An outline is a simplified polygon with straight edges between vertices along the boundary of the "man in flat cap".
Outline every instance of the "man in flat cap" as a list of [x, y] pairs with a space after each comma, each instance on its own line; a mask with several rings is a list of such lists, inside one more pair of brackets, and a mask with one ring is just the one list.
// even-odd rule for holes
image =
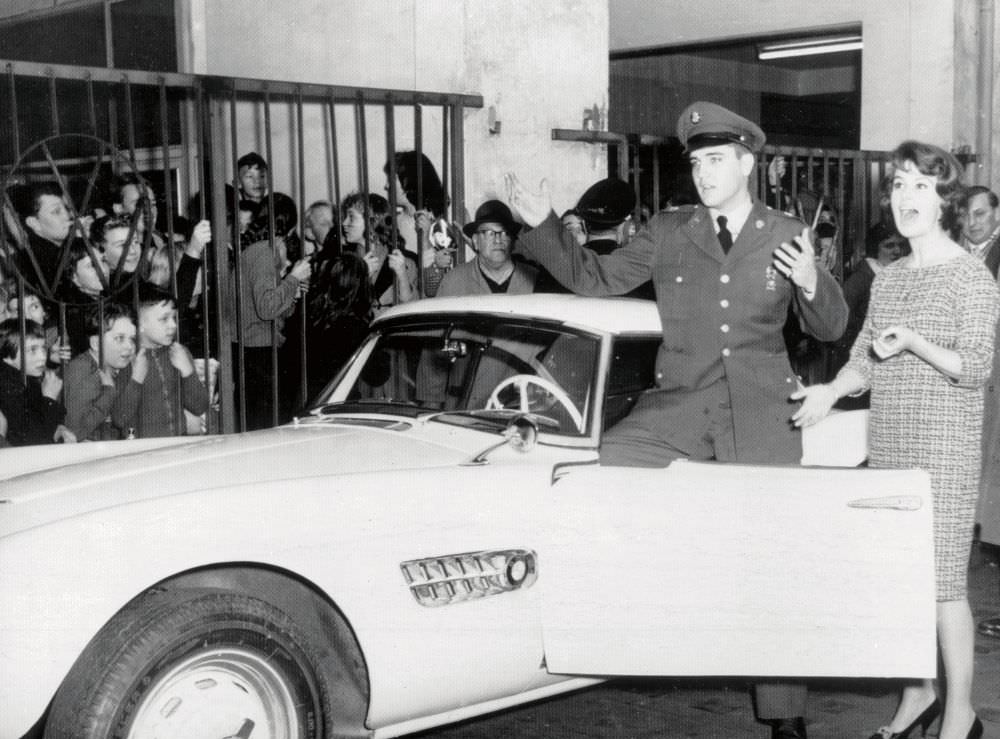
[[[576, 245], [552, 213], [547, 193], [531, 193], [509, 175], [510, 202], [534, 229], [519, 241], [519, 249], [544, 266], [559, 281], [577, 293], [599, 296], [623, 294], [651, 278], [664, 331], [656, 362], [656, 386], [641, 397], [629, 415], [604, 435], [601, 451], [601, 464], [661, 467], [678, 458], [709, 459], [734, 462], [798, 464], [802, 453], [800, 431], [791, 424], [789, 395], [797, 386], [781, 332], [791, 306], [804, 330], [824, 342], [838, 339], [846, 326], [847, 310], [839, 285], [827, 271], [817, 268], [808, 230], [800, 220], [769, 209], [751, 196], [748, 183], [766, 136], [756, 124], [716, 104], [696, 101], [682, 112], [676, 131], [686, 150], [701, 205], [660, 212], [627, 245], [601, 256]], [[757, 717], [772, 724], [774, 738], [805, 737], [805, 685], [765, 683], [757, 685]]]

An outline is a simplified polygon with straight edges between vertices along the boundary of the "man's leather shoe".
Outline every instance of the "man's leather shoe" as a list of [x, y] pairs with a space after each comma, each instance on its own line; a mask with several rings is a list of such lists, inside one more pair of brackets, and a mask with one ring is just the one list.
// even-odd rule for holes
[[992, 617], [980, 621], [978, 625], [978, 632], [985, 636], [1000, 639], [1000, 617]]
[[771, 721], [772, 729], [772, 739], [807, 739], [805, 722], [803, 717], [791, 717]]

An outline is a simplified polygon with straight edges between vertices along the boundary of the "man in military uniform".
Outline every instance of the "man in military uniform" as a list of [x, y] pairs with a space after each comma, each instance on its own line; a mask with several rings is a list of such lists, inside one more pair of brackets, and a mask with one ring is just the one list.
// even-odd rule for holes
[[[765, 137], [758, 125], [717, 105], [700, 101], [683, 110], [676, 131], [685, 147], [702, 204], [659, 213], [629, 243], [603, 256], [580, 247], [565, 234], [545, 194], [528, 192], [513, 176], [509, 176], [510, 202], [534, 229], [519, 241], [519, 249], [543, 265], [558, 280], [576, 293], [599, 296], [623, 294], [651, 278], [664, 330], [656, 362], [656, 386], [641, 397], [630, 414], [604, 436], [601, 464], [662, 467], [678, 457], [754, 463], [798, 463], [802, 454], [800, 433], [790, 422], [789, 394], [797, 387], [781, 332], [791, 305], [805, 331], [823, 341], [837, 340], [846, 326], [847, 308], [835, 278], [816, 266], [813, 246], [804, 223], [753, 200], [748, 184]], [[804, 684], [757, 684], [757, 712], [760, 719], [771, 723], [775, 738], [806, 737], [804, 714], [806, 691]]]

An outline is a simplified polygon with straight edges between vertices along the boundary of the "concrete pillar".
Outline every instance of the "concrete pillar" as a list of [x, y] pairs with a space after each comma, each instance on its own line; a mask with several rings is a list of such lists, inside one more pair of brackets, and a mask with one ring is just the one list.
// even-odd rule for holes
[[[509, 0], [498, 4], [473, 0], [362, 0], [342, 2], [307, 0], [248, 4], [243, 0], [179, 0], [178, 16], [185, 24], [180, 45], [185, 72], [383, 88], [483, 94], [485, 108], [465, 112], [466, 201], [470, 211], [487, 198], [503, 196], [503, 173], [513, 169], [527, 182], [549, 179], [556, 208], [569, 207], [589, 184], [607, 174], [604, 147], [551, 141], [551, 128], [582, 128], [584, 110], [594, 106], [606, 112], [608, 80], [608, 0]], [[272, 166], [275, 189], [289, 191], [299, 175], [293, 169], [290, 114], [271, 113], [276, 156]], [[305, 111], [308, 151], [323, 145], [327, 125], [321, 111]], [[384, 146], [374, 135], [369, 154], [369, 178], [374, 191], [382, 190]], [[440, 119], [431, 114], [424, 122], [425, 148], [434, 161], [440, 162]], [[261, 139], [261, 124], [246, 110], [238, 131], [242, 151]], [[329, 197], [326, 174], [307, 172], [305, 200]], [[399, 115], [396, 147], [413, 147], [412, 119]], [[345, 192], [358, 186], [352, 151], [344, 151]], [[352, 131], [351, 120], [338, 118], [338, 131]], [[379, 131], [379, 113], [374, 111], [371, 130]]]

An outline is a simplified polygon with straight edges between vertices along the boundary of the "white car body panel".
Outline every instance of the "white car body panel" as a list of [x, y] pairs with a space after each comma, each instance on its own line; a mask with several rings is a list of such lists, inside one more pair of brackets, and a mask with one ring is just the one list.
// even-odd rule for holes
[[[553, 672], [602, 675], [721, 675], [934, 678], [937, 669], [932, 514], [929, 476], [920, 470], [830, 470], [677, 462], [662, 470], [604, 467], [577, 471], [554, 486], [547, 519], [554, 522], [546, 547], [546, 572], [559, 586], [542, 589], [547, 666]], [[883, 608], [885, 592], [893, 592], [891, 609]], [[632, 566], [623, 566], [622, 552], [627, 552]], [[678, 568], [678, 551], [688, 554]], [[601, 495], [613, 484], [615, 496]]]
[[[577, 589], [594, 578], [641, 578], [646, 556], [670, 560], [670, 548], [649, 549], [650, 538], [632, 534], [677, 515], [669, 499], [634, 484], [642, 470], [595, 470], [601, 407], [588, 410], [589, 425], [579, 436], [540, 433], [538, 445], [526, 453], [516, 452], [499, 433], [381, 412], [310, 417], [277, 429], [232, 436], [128, 441], [2, 450], [0, 502], [0, 737], [21, 736], [41, 715], [70, 668], [95, 633], [129, 601], [161, 582], [196, 569], [250, 566], [288, 573], [323, 595], [340, 610], [356, 638], [370, 678], [366, 724], [375, 736], [395, 736], [593, 683], [623, 641], [611, 621], [598, 626], [605, 644], [593, 644], [594, 658], [578, 662], [580, 630], [564, 629], [564, 645], [552, 630], [551, 615], [560, 612], [573, 625]], [[619, 334], [654, 339], [660, 332], [655, 306], [647, 301], [583, 299], [564, 295], [433, 299], [390, 309], [373, 325], [377, 332], [399, 318], [478, 315], [501, 322], [514, 317], [582, 327], [603, 341], [594, 383], [601, 394], [612, 356], [610, 340]], [[416, 601], [399, 566], [405, 561], [512, 547], [537, 553], [538, 577], [530, 586], [465, 602], [428, 607]], [[858, 453], [819, 434], [805, 446], [809, 464], [856, 464]], [[611, 537], [595, 548], [566, 522], [599, 519]], [[746, 482], [740, 466], [716, 465], [719, 491], [740, 491]], [[629, 675], [648, 668], [661, 675], [666, 653], [676, 641], [664, 640], [652, 663], [633, 663]], [[922, 530], [911, 542], [922, 564], [933, 548]], [[911, 613], [923, 649], [927, 614]], [[656, 616], [645, 622], [651, 636], [666, 631]], [[801, 485], [793, 476], [778, 490], [789, 494]], [[610, 593], [617, 607], [631, 607], [616, 590]], [[923, 670], [886, 661], [910, 676]], [[649, 507], [633, 516], [625, 502]], [[649, 609], [654, 603], [639, 596], [635, 606]], [[492, 446], [483, 464], [469, 463]], [[361, 370], [348, 368], [343, 378], [357, 377]], [[859, 423], [858, 415], [835, 423]]]
[[[0, 718], [0, 730], [39, 715], [74, 660], [99, 627], [137, 593], [169, 576], [211, 563], [251, 562], [293, 572], [327, 592], [354, 627], [371, 675], [370, 724], [374, 727], [400, 722], [427, 711], [437, 713], [565, 680], [545, 673], [535, 589], [443, 608], [428, 609], [415, 602], [400, 571], [401, 561], [483, 549], [532, 546], [525, 526], [550, 485], [552, 465], [567, 459], [567, 450], [537, 449], [529, 466], [513, 449], [498, 449], [490, 458], [492, 486], [483, 486], [481, 466], [454, 467], [495, 441], [492, 436], [431, 423], [420, 436], [438, 437], [435, 444], [405, 438], [414, 432], [304, 425], [240, 436], [212, 437], [184, 445], [183, 466], [166, 468], [167, 460], [154, 453], [95, 462], [100, 472], [82, 482], [72, 467], [41, 474], [51, 493], [39, 495], [35, 476], [9, 480], [3, 493], [15, 508], [17, 524], [29, 530], [0, 538], [0, 591], [5, 594], [0, 616], [0, 686], [17, 686], [17, 707]], [[205, 458], [239, 454], [238, 462], [215, 475], [204, 473]], [[51, 560], [55, 551], [65, 551], [58, 568], [39, 572], [33, 563]], [[343, 470], [351, 459], [361, 470], [324, 478], [325, 465]], [[373, 459], [384, 471], [386, 459], [394, 459], [400, 471], [370, 474]], [[449, 633], [449, 650], [423, 632]], [[594, 452], [569, 451], [569, 458], [595, 460]], [[103, 501], [90, 513], [81, 510], [80, 500]], [[491, 665], [486, 673], [468, 669], [473, 659]], [[458, 435], [468, 448], [445, 446]], [[44, 640], [20, 634], [26, 624]], [[88, 583], [85, 596], [68, 583]], [[63, 549], [66, 541], [78, 542], [72, 553]], [[437, 469], [443, 462], [451, 468], [444, 477]], [[171, 490], [162, 484], [169, 471]]]

